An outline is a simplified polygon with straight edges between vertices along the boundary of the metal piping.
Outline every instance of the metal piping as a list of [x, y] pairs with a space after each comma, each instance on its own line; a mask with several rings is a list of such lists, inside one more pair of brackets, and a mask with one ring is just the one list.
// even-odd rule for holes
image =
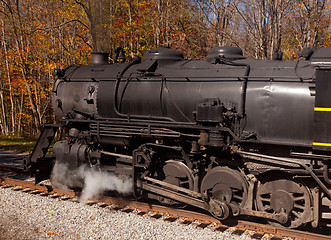
[[240, 111], [240, 115], [243, 119], [245, 116], [245, 112], [246, 98], [246, 94], [248, 78], [250, 71], [250, 65], [243, 63], [237, 63], [230, 61], [229, 61], [225, 59], [221, 59], [221, 63], [224, 64], [234, 66], [239, 66], [246, 67], [246, 71], [244, 76], [244, 80], [242, 85], [241, 98], [240, 102], [241, 102]]
[[162, 120], [174, 122], [175, 121], [171, 118], [167, 117], [160, 117], [141, 115], [133, 115], [121, 113], [119, 110], [117, 98], [118, 98], [118, 95], [119, 85], [124, 74], [130, 67], [141, 62], [141, 58], [139, 57], [135, 57], [132, 62], [127, 65], [117, 77], [116, 84], [115, 82], [114, 94], [113, 107], [116, 114], [121, 117], [130, 119], [131, 117], [134, 118], [142, 119], [157, 120]]
[[329, 173], [329, 169], [327, 165], [325, 163], [323, 166], [323, 177], [326, 183], [330, 185], [331, 185], [331, 181], [328, 174]]
[[105, 151], [101, 151], [102, 154], [109, 155], [111, 156], [123, 158], [132, 159], [132, 156], [126, 155], [115, 153]]

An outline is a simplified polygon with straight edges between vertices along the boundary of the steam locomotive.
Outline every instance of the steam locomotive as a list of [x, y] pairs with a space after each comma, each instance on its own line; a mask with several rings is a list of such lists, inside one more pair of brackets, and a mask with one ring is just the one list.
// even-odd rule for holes
[[[185, 60], [183, 54], [170, 48], [162, 47], [145, 52], [142, 58], [135, 58], [128, 64], [118, 58], [113, 64], [108, 63], [108, 55], [104, 53], [93, 53], [91, 64], [71, 66], [57, 72], [57, 77], [52, 90], [52, 102], [59, 124], [46, 124], [31, 156], [26, 162], [26, 167], [38, 182], [49, 178], [55, 164], [64, 164], [73, 171], [82, 166], [116, 174], [120, 177], [130, 179], [133, 185], [132, 195], [137, 198], [151, 198], [163, 204], [179, 206], [191, 205], [208, 211], [220, 220], [238, 216], [253, 216], [291, 228], [295, 228], [309, 224], [313, 227], [331, 224], [331, 182], [330, 178], [331, 154], [331, 48], [321, 48], [317, 50], [304, 49], [299, 60], [284, 61], [279, 58], [272, 60], [245, 59], [240, 48], [224, 46], [213, 48], [205, 60]], [[48, 154], [51, 142], [59, 128], [64, 136], [53, 145], [52, 154]], [[84, 184], [83, 179], [77, 179], [68, 187], [79, 190]], [[80, 177], [67, 175], [71, 178]]]

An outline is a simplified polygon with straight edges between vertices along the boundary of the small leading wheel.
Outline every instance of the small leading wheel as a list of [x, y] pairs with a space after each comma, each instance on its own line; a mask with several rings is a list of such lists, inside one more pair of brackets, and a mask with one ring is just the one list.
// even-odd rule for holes
[[222, 167], [218, 166], [210, 170], [203, 179], [201, 185], [201, 193], [207, 192], [212, 197], [220, 201], [224, 201], [242, 207], [245, 205], [247, 198], [248, 184], [244, 177], [239, 171], [231, 169], [227, 167]]
[[[257, 191], [256, 200], [258, 210], [263, 211], [270, 213], [276, 213], [285, 212], [288, 216], [288, 222], [284, 226], [291, 228], [296, 228], [306, 223], [310, 213], [311, 203], [311, 195], [308, 189], [304, 184], [289, 178], [280, 178], [272, 179], [269, 177], [262, 182], [258, 187]], [[272, 223], [277, 225], [279, 223]]]
[[[162, 172], [158, 177], [159, 179], [160, 177], [162, 181], [172, 184], [176, 186], [193, 190], [194, 178], [191, 170], [183, 163], [179, 161], [173, 160], [168, 160], [164, 166], [163, 167], [161, 172]], [[165, 197], [159, 196], [158, 199], [160, 202], [166, 205], [175, 205], [178, 207], [185, 207], [186, 205]]]

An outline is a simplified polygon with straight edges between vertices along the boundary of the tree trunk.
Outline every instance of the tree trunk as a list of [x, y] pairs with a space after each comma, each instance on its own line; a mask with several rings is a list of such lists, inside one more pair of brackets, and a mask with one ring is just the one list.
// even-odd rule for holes
[[9, 66], [7, 48], [7, 44], [5, 40], [5, 30], [4, 25], [5, 27], [4, 21], [2, 21], [3, 29], [3, 45], [5, 60], [6, 69], [8, 81], [8, 85], [9, 95], [11, 110], [11, 124], [12, 126], [11, 131], [11, 135], [13, 135], [15, 134], [15, 130], [16, 124], [15, 126], [14, 107], [13, 96], [12, 92], [11, 81], [10, 69]]

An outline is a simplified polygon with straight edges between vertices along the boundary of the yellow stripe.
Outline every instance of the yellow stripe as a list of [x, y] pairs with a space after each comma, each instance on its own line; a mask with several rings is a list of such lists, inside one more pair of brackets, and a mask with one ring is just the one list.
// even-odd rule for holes
[[330, 112], [331, 110], [331, 108], [315, 107], [314, 110], [315, 111], [323, 111]]
[[316, 146], [324, 146], [331, 147], [331, 143], [323, 143], [313, 142], [313, 145]]

